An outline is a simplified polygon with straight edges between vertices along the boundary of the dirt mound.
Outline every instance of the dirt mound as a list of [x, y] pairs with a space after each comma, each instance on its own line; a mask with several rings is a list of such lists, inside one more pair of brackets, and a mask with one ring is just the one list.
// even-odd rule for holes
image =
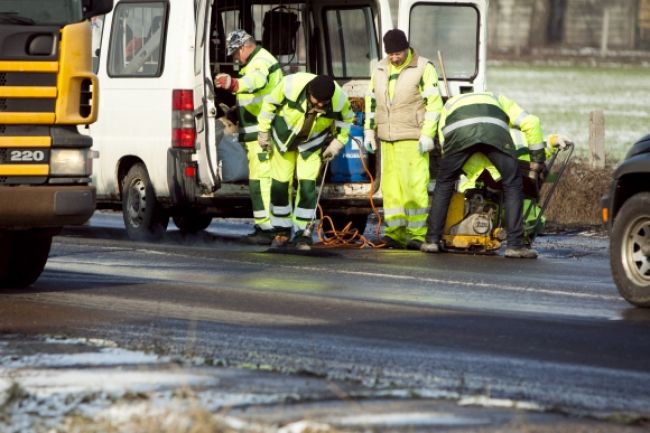
[[602, 224], [601, 217], [600, 199], [608, 191], [611, 184], [613, 168], [595, 169], [580, 161], [571, 161], [568, 166], [562, 178], [559, 182], [546, 212], [547, 223], [553, 226], [598, 226]]

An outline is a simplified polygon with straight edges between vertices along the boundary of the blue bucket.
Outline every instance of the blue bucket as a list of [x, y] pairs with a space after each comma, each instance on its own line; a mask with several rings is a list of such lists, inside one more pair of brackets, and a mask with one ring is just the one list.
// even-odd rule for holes
[[363, 162], [367, 164], [367, 154], [363, 146], [363, 128], [354, 124], [350, 131], [350, 138], [340, 153], [334, 158], [330, 164], [331, 181], [336, 182], [359, 182], [370, 181], [364, 170]]

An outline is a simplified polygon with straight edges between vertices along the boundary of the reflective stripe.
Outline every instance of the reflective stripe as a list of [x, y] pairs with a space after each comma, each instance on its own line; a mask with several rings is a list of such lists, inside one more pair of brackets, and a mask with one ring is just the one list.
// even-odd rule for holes
[[437, 87], [431, 87], [427, 89], [420, 95], [424, 98], [427, 98], [434, 95], [439, 93]]
[[337, 100], [338, 103], [336, 107], [333, 106], [333, 111], [337, 112], [341, 112], [343, 109], [346, 99], [344, 96], [343, 92], [341, 92], [339, 96], [340, 96], [338, 102]]
[[273, 94], [272, 93], [265, 96], [269, 99], [267, 100], [274, 105], [278, 105], [282, 103], [282, 100], [277, 100], [275, 99]]
[[397, 218], [399, 219], [394, 219], [390, 220], [386, 219], [385, 224], [389, 227], [403, 227], [407, 226], [407, 221], [403, 218]]
[[259, 211], [254, 211], [253, 214], [254, 218], [263, 218], [268, 217], [268, 212], [265, 210], [257, 210]]
[[294, 80], [295, 76], [289, 75], [287, 76], [286, 76], [284, 80], [285, 82], [285, 95], [291, 95], [295, 92], [293, 92], [294, 84]]
[[254, 98], [248, 99], [243, 99], [238, 98], [238, 101], [237, 101], [240, 106], [247, 106], [247, 105], [260, 103], [263, 101], [264, 97], [265, 96], [261, 95]]
[[274, 119], [275, 115], [275, 114], [270, 113], [263, 111], [261, 113], [260, 111], [259, 117], [272, 121]]
[[488, 123], [493, 124], [502, 128], [509, 132], [509, 126], [504, 122], [498, 119], [491, 117], [475, 117], [473, 118], [465, 119], [454, 123], [450, 125], [445, 126], [442, 131], [445, 137], [450, 133], [459, 128], [466, 126], [483, 123]]
[[298, 150], [301, 152], [310, 149], [319, 145], [323, 143], [327, 137], [327, 133], [323, 135], [315, 138], [307, 142], [298, 145]]
[[291, 218], [285, 217], [276, 217], [272, 215], [270, 219], [271, 223], [274, 227], [290, 228], [292, 227], [292, 223]]
[[426, 224], [426, 220], [421, 220], [419, 221], [409, 221], [407, 225], [410, 228], [419, 228], [424, 227], [428, 224]]
[[425, 115], [425, 120], [438, 121], [438, 120], [440, 117], [440, 113], [438, 112], [426, 112]]
[[[249, 89], [247, 88], [252, 88], [253, 84], [254, 84], [252, 80], [249, 76], [245, 76], [238, 81], [240, 81], [240, 86], [244, 88]], [[244, 85], [242, 86], [241, 85], [242, 83]]]
[[418, 208], [414, 209], [407, 209], [406, 208], [405, 213], [407, 216], [411, 216], [426, 215], [428, 211], [428, 209], [427, 208]]
[[294, 216], [298, 218], [309, 220], [315, 215], [315, 213], [316, 209], [314, 208], [309, 209], [297, 207], [294, 212]]
[[499, 108], [501, 105], [498, 100], [493, 94], [489, 93], [468, 93], [466, 94], [462, 94], [454, 97], [448, 100], [444, 107], [445, 111], [449, 113], [456, 104], [462, 100], [467, 98], [482, 95], [491, 98], [496, 104]]
[[242, 128], [239, 129], [245, 133], [258, 132], [259, 132], [259, 128], [257, 124], [255, 125], [249, 126]]
[[529, 116], [529, 115], [530, 114], [525, 111], [524, 111], [514, 120], [513, 125], [519, 127], [525, 118]]
[[384, 208], [384, 216], [387, 217], [395, 215], [403, 215], [406, 213], [404, 208], [390, 208], [388, 209]]
[[335, 121], [335, 125], [336, 127], [346, 129], [350, 129], [353, 125], [354, 124], [349, 122]]
[[530, 151], [532, 151], [541, 150], [545, 148], [545, 146], [544, 142], [542, 142], [540, 143], [530, 144], [528, 147]]
[[375, 96], [374, 91], [372, 91], [368, 90], [366, 94], [366, 97], [370, 97], [371, 99], [375, 99]]
[[365, 113], [365, 117], [368, 119], [374, 119], [375, 117], [375, 112], [367, 112], [369, 113]]
[[282, 217], [288, 215], [290, 215], [292, 210], [292, 206], [290, 205], [282, 206], [272, 205], [271, 208], [272, 215], [279, 216], [277, 217]]

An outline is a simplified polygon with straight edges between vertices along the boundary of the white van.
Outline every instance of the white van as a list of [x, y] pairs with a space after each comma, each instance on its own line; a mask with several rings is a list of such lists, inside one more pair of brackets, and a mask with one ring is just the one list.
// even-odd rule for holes
[[[357, 111], [361, 110], [370, 75], [383, 54], [382, 35], [394, 26], [389, 0], [294, 0], [280, 2], [251, 0], [117, 0], [112, 13], [95, 22], [95, 65], [100, 84], [99, 120], [88, 128], [99, 154], [92, 180], [97, 189], [98, 208], [122, 209], [128, 236], [137, 239], [153, 239], [163, 234], [170, 216], [182, 231], [197, 231], [206, 228], [213, 216], [251, 216], [246, 175], [235, 174], [244, 163], [245, 155], [239, 146], [225, 146], [234, 136], [224, 134], [223, 124], [216, 119], [224, 114], [220, 107], [234, 104], [234, 96], [213, 88], [213, 77], [220, 72], [231, 73], [237, 68], [225, 54], [224, 35], [236, 28], [244, 28], [280, 60], [285, 74], [306, 71], [333, 76], [350, 96]], [[398, 10], [397, 26], [405, 31], [417, 52], [435, 62], [440, 75], [443, 95], [484, 89], [487, 0], [402, 1]], [[351, 221], [363, 231], [370, 208], [370, 197], [374, 194], [376, 204], [380, 204], [377, 178], [372, 183], [364, 172], [334, 175], [329, 172], [321, 200], [324, 210], [337, 221]], [[380, 155], [366, 155], [372, 175], [378, 172]], [[339, 158], [353, 159], [357, 154], [353, 139]], [[445, 70], [446, 86], [441, 79]]]

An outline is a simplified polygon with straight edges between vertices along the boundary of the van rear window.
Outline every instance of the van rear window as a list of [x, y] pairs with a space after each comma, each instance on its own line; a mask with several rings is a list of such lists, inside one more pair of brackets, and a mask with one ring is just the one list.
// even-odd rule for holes
[[164, 46], [166, 27], [166, 8], [165, 3], [148, 2], [144, 3], [130, 3], [119, 3], [114, 12], [108, 59], [108, 75], [114, 77], [153, 77], [162, 75]]

